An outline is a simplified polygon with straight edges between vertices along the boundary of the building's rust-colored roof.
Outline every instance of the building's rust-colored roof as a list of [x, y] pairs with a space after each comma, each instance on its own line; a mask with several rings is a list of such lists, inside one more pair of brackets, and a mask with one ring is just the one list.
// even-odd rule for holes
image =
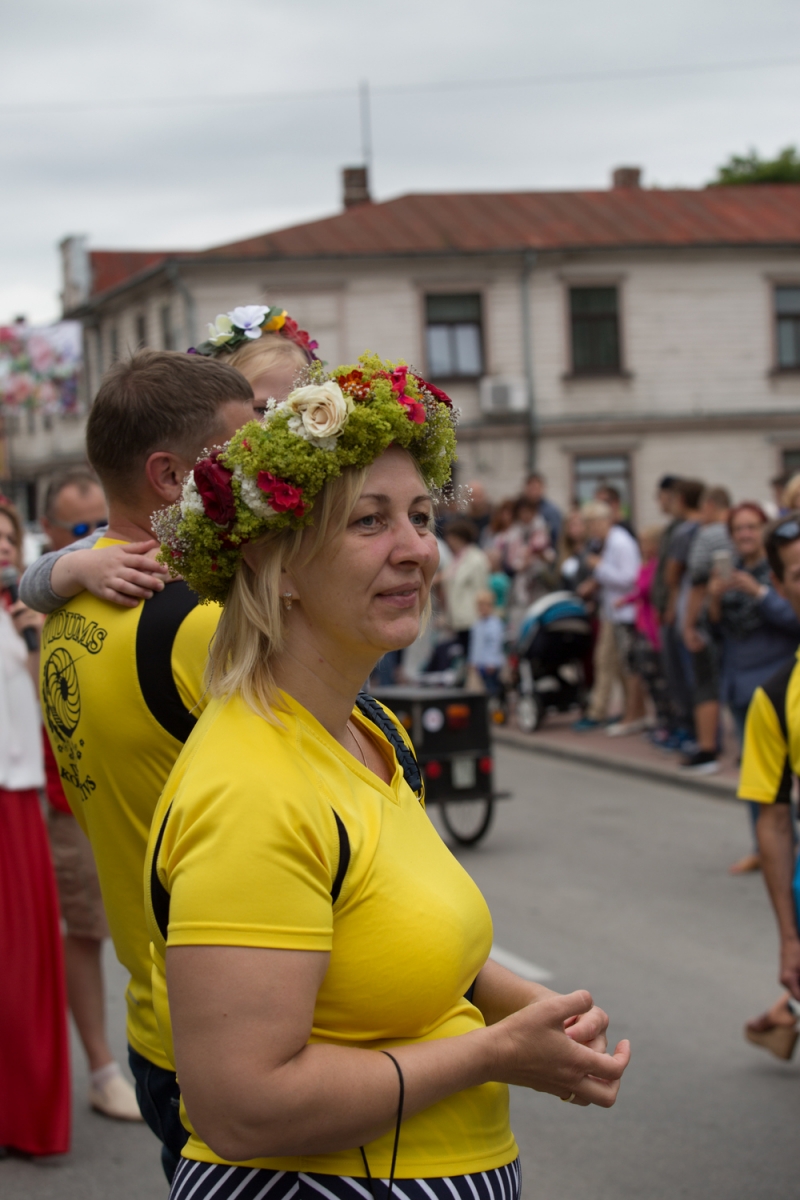
[[92, 250], [90, 256], [92, 275], [92, 293], [97, 294], [113, 288], [128, 279], [146, 269], [154, 266], [172, 256], [168, 252]]
[[209, 249], [199, 255], [137, 252], [92, 251], [93, 294], [98, 294], [168, 257], [272, 259], [417, 255], [612, 248], [771, 245], [800, 244], [800, 185], [784, 184], [672, 190], [623, 188], [600, 191], [501, 193], [412, 194], [381, 203], [359, 205], [337, 215]]

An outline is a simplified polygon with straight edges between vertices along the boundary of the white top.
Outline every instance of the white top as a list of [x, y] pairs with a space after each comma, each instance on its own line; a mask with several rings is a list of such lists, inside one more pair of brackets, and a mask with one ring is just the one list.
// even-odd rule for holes
[[489, 577], [489, 563], [486, 554], [475, 545], [468, 545], [460, 554], [454, 557], [451, 563], [441, 575], [446, 598], [448, 622], [452, 629], [457, 632], [470, 629], [477, 617], [476, 598], [479, 592], [487, 590]]
[[27, 668], [28, 652], [24, 641], [18, 634], [8, 613], [0, 603], [0, 786], [10, 791], [41, 787], [45, 784], [40, 713], [32, 679]]
[[634, 624], [635, 620], [635, 608], [632, 603], [619, 608], [615, 607], [616, 602], [630, 592], [636, 582], [641, 565], [641, 558], [637, 542], [622, 526], [613, 525], [605, 540], [600, 561], [593, 574], [601, 587], [601, 616], [610, 622]]

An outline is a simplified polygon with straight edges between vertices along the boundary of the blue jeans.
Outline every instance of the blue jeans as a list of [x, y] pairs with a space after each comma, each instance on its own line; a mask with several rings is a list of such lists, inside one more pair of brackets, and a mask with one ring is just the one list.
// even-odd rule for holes
[[189, 1136], [180, 1119], [180, 1092], [175, 1073], [159, 1067], [128, 1046], [129, 1063], [135, 1082], [136, 1097], [144, 1120], [162, 1144], [161, 1153], [162, 1166], [170, 1185], [180, 1160], [182, 1150]]

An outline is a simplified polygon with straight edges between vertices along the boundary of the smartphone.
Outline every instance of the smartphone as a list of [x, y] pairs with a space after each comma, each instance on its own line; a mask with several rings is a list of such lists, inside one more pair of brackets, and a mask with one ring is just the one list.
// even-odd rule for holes
[[713, 570], [715, 575], [721, 579], [726, 580], [730, 578], [733, 568], [733, 558], [730, 549], [724, 548], [713, 551], [712, 556]]

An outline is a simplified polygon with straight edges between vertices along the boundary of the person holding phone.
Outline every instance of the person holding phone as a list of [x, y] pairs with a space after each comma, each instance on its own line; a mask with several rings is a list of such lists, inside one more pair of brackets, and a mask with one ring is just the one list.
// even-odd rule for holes
[[[793, 656], [800, 641], [800, 624], [788, 601], [779, 595], [771, 583], [771, 573], [764, 546], [763, 536], [768, 518], [761, 506], [753, 501], [744, 501], [731, 510], [728, 523], [734, 553], [715, 559], [708, 587], [708, 613], [722, 638], [721, 699], [731, 710], [740, 744], [744, 741], [745, 720], [753, 694], [773, 673]], [[751, 852], [730, 867], [732, 873], [738, 874], [759, 869], [759, 857], [754, 828], [760, 805], [750, 804], [754, 846]]]

